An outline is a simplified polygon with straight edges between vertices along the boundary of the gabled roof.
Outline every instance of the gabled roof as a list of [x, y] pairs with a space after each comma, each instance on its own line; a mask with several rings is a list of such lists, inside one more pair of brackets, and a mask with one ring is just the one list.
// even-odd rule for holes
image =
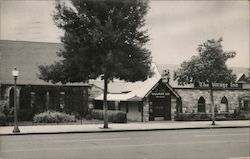
[[[21, 41], [14, 41], [0, 40], [0, 84], [13, 84], [13, 78], [11, 72], [16, 66], [20, 74], [18, 77], [17, 84], [30, 85], [52, 85], [52, 83], [48, 83], [44, 81], [39, 79], [37, 75], [39, 73], [38, 66], [43, 65], [51, 64], [61, 59], [57, 55], [58, 51], [63, 48], [62, 44], [58, 43], [33, 42]], [[66, 84], [69, 85], [87, 85], [79, 83], [77, 84]], [[62, 84], [57, 84], [60, 85]]]
[[248, 79], [247, 81], [247, 76], [243, 73], [239, 74], [237, 76], [236, 82], [239, 83], [247, 83]]
[[[13, 78], [11, 74], [12, 69], [16, 66], [19, 71], [20, 75], [18, 78], [18, 84], [33, 85], [52, 85], [52, 83], [48, 83], [38, 78], [37, 75], [39, 73], [38, 68], [39, 64], [40, 65], [52, 64], [55, 60], [56, 61], [60, 60], [56, 53], [61, 49], [63, 49], [63, 45], [60, 43], [33, 42], [24, 41], [16, 41], [0, 40], [0, 84], [13, 84]], [[119, 93], [130, 92], [135, 89], [142, 87], [144, 84], [144, 82], [137, 82], [133, 83], [129, 82], [115, 80], [107, 86], [110, 93]], [[175, 65], [157, 64], [158, 73], [161, 74], [164, 69], [169, 69], [171, 77], [169, 83], [173, 88], [192, 88], [192, 85], [180, 86], [177, 82], [173, 80], [173, 72], [178, 69], [179, 65]], [[247, 74], [248, 70], [249, 69], [245, 68], [233, 67], [233, 73], [238, 74], [242, 73]], [[99, 80], [93, 80], [89, 82], [103, 89], [103, 81]], [[73, 85], [77, 86], [88, 85], [81, 83], [75, 83], [66, 85]]]
[[[130, 89], [130, 92], [126, 93], [124, 93], [120, 92], [119, 94], [115, 93], [109, 93], [107, 96], [107, 100], [110, 101], [128, 101], [135, 100], [135, 98], [138, 102], [138, 100], [142, 100], [153, 87], [158, 83], [161, 78], [161, 76], [155, 64], [152, 64], [152, 69], [154, 73], [154, 75], [146, 80], [142, 82], [133, 82], [135, 83], [129, 82], [125, 82], [124, 86], [133, 85], [133, 89]], [[95, 100], [103, 100], [103, 94], [101, 94], [101, 95], [95, 98]], [[112, 82], [108, 85], [113, 85], [111, 84], [115, 82]], [[125, 88], [124, 90], [126, 90]]]

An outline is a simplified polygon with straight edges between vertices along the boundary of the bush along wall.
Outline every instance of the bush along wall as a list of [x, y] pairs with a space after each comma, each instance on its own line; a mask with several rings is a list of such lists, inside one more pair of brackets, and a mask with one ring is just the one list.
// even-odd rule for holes
[[[108, 110], [108, 121], [114, 123], [125, 123], [127, 122], [127, 118], [126, 113], [122, 111]], [[93, 109], [91, 113], [91, 116], [95, 119], [103, 120], [103, 110], [95, 109]]]
[[176, 113], [175, 120], [178, 121], [207, 121], [211, 120], [211, 114], [201, 113], [178, 113], [177, 115]]
[[8, 119], [8, 117], [11, 111], [9, 108], [8, 103], [5, 101], [1, 101], [0, 99], [0, 126], [4, 126], [7, 125]]
[[40, 113], [35, 115], [33, 119], [34, 122], [39, 123], [59, 123], [72, 122], [76, 122], [75, 116], [60, 112], [52, 111], [45, 111], [47, 112]]
[[[175, 117], [175, 120], [178, 121], [211, 121], [212, 119], [212, 114], [210, 113], [177, 113]], [[218, 121], [235, 120], [249, 120], [250, 118], [250, 114], [249, 116], [242, 113], [236, 113], [238, 114], [225, 112], [223, 113], [216, 113], [215, 116], [215, 120]]]
[[7, 124], [6, 119], [6, 115], [0, 112], [0, 126], [5, 126]]

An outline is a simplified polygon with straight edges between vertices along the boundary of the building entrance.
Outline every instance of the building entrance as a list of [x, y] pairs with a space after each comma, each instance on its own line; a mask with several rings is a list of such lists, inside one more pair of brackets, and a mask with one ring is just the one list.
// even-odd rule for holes
[[150, 96], [150, 100], [149, 104], [150, 108], [150, 119], [151, 121], [158, 120], [171, 120], [171, 95], [168, 89], [163, 85], [159, 85], [158, 87], [153, 90]]
[[163, 98], [156, 98], [152, 100], [152, 106], [153, 110], [152, 115], [154, 119], [153, 120], [161, 119], [166, 120], [171, 120], [171, 104], [170, 95]]

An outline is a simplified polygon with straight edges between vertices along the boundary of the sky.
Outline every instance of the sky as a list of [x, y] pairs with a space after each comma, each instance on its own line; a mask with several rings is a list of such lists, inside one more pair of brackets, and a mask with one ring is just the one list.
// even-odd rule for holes
[[[249, 13], [249, 4], [248, 0], [230, 1], [223, 0], [219, 1], [204, 0], [198, 1], [171, 1], [150, 1], [150, 9], [146, 17], [146, 27], [150, 36], [150, 40], [147, 46], [152, 53], [153, 61], [159, 64], [181, 64], [183, 61], [188, 60], [194, 55], [198, 55], [196, 50], [198, 45], [209, 39], [217, 39], [221, 37], [224, 39], [222, 43], [224, 51], [234, 51], [237, 53], [235, 58], [229, 60], [227, 64], [230, 66], [245, 67], [249, 67], [249, 63], [250, 59], [249, 54], [249, 48], [250, 44], [249, 39], [249, 27], [250, 22]], [[7, 40], [33, 41], [44, 42], [60, 42], [60, 38], [63, 34], [62, 30], [60, 30], [53, 24], [52, 16], [54, 9], [54, 0], [0, 0], [0, 40]]]

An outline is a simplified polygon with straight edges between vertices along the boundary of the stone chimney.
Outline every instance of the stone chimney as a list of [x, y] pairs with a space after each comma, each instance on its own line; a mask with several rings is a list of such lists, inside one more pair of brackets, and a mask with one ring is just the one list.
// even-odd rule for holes
[[170, 73], [169, 69], [166, 69], [162, 71], [162, 82], [165, 83], [169, 83], [170, 77]]

